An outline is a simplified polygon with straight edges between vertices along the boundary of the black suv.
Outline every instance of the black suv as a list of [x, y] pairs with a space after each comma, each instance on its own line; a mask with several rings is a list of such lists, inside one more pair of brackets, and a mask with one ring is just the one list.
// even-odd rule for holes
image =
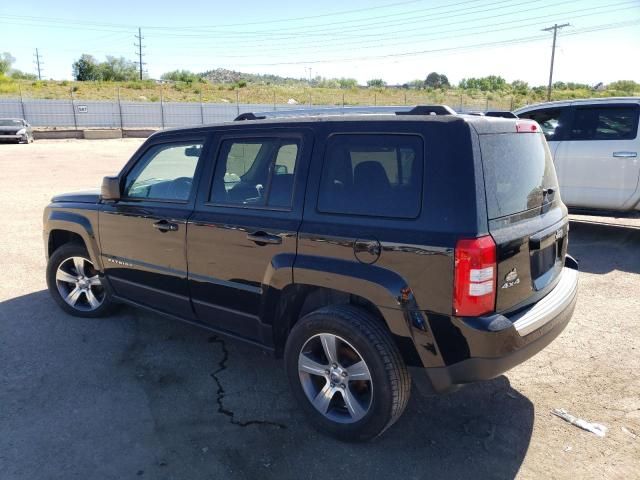
[[577, 263], [567, 255], [568, 215], [558, 191], [556, 175], [545, 138], [535, 121], [458, 115], [446, 109], [417, 108], [395, 114], [294, 116], [268, 119], [249, 114], [232, 123], [158, 132], [144, 143], [118, 176], [105, 178], [101, 192], [58, 195], [44, 211], [44, 239], [48, 261], [47, 280], [52, 297], [67, 313], [84, 317], [104, 316], [119, 303], [131, 304], [258, 345], [282, 357], [294, 397], [316, 427], [346, 441], [375, 438], [398, 419], [408, 402], [412, 374], [425, 376], [438, 393], [474, 381], [493, 378], [535, 354], [560, 334], [572, 315], [577, 295]]

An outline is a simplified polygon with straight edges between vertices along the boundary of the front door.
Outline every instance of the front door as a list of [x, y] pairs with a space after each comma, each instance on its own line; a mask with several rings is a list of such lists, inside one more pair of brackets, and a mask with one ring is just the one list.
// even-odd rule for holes
[[306, 166], [312, 138], [310, 133], [283, 129], [272, 131], [266, 129], [251, 133], [219, 135], [216, 140], [217, 152], [215, 165], [203, 177], [195, 211], [189, 221], [187, 239], [190, 289], [194, 308], [199, 320], [217, 328], [262, 343], [269, 343], [271, 339], [269, 321], [263, 313], [263, 304], [268, 288], [278, 288], [292, 281], [292, 267], [296, 253], [297, 233], [301, 220]]
[[638, 187], [640, 172], [640, 161], [637, 135], [638, 115], [640, 108], [637, 104], [624, 104], [614, 105], [607, 104], [595, 106], [576, 106], [574, 112], [573, 119], [567, 133], [566, 140], [562, 141], [556, 154], [559, 165], [559, 175], [562, 198], [567, 205], [575, 207], [610, 209], [624, 209]]
[[105, 204], [99, 218], [99, 229], [102, 257], [105, 273], [116, 295], [131, 301], [188, 319], [194, 316], [190, 303], [187, 280], [186, 247], [187, 221], [194, 208], [196, 172], [205, 139], [197, 138], [154, 142], [132, 160], [121, 179], [121, 200]]

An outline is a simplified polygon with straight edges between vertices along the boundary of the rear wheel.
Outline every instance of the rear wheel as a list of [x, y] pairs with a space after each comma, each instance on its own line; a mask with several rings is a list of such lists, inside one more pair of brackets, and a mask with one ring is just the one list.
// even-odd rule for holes
[[344, 441], [364, 441], [380, 435], [400, 417], [408, 401], [411, 382], [407, 370], [397, 349], [390, 336], [374, 317], [364, 310], [348, 305], [342, 305], [322, 308], [307, 315], [298, 322], [289, 336], [285, 350], [285, 361], [288, 379], [293, 393], [312, 423], [319, 430]]
[[52, 254], [47, 267], [47, 282], [50, 293], [61, 308], [72, 315], [82, 317], [100, 317], [109, 314], [114, 309], [114, 304], [103, 285], [102, 281], [84, 246], [74, 243], [61, 246]]

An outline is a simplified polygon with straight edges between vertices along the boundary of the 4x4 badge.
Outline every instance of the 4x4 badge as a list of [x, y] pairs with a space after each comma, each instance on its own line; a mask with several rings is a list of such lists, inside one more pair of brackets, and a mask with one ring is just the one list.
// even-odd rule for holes
[[520, 279], [519, 279], [517, 270], [515, 267], [505, 275], [504, 279], [505, 283], [503, 284], [501, 288], [504, 289], [509, 288], [520, 283]]

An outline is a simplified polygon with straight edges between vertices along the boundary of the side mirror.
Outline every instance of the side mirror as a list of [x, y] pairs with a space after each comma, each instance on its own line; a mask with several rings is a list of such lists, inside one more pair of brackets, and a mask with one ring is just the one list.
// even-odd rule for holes
[[115, 176], [107, 176], [103, 178], [101, 190], [101, 199], [109, 201], [115, 201], [119, 200], [121, 196], [120, 191], [120, 184], [119, 177]]

